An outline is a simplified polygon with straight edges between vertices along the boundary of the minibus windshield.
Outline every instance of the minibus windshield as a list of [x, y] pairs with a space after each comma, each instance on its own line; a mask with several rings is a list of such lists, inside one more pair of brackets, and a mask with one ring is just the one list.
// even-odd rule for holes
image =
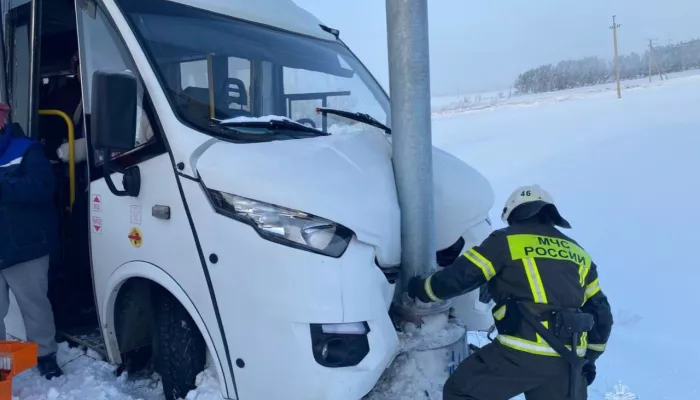
[[[229, 17], [170, 1], [158, 0], [119, 0], [118, 4], [126, 16], [145, 51], [176, 114], [182, 122], [196, 129], [217, 136], [236, 135], [235, 122], [262, 119], [268, 121], [272, 118], [289, 119], [328, 134], [338, 134], [355, 130], [383, 130], [358, 120], [320, 111], [325, 108], [365, 114], [390, 127], [390, 107], [387, 95], [357, 58], [339, 41], [319, 39]], [[269, 124], [255, 132], [263, 137], [278, 134], [285, 139], [321, 136], [317, 135], [293, 135], [282, 131], [291, 124], [275, 124], [280, 129], [270, 129]], [[257, 124], [246, 124], [248, 136]]]

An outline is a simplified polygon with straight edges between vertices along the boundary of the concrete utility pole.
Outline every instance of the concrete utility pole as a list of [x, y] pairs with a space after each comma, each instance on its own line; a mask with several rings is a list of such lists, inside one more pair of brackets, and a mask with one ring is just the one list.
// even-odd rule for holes
[[436, 268], [434, 241], [433, 180], [429, 56], [428, 9], [427, 0], [386, 0], [391, 107], [393, 162], [399, 203], [401, 211], [402, 270], [401, 282], [404, 290], [410, 277], [432, 273]]
[[402, 250], [401, 293], [406, 292], [408, 280], [414, 276], [426, 276], [437, 269], [434, 233], [433, 178], [429, 55], [428, 0], [386, 0], [386, 12], [388, 36], [388, 55], [390, 84], [393, 161], [397, 192], [401, 215], [401, 240]]
[[616, 17], [617, 16], [613, 15], [613, 25], [609, 28], [613, 30], [614, 42], [614, 61], [616, 77], [617, 93], [618, 100], [621, 96], [620, 75], [619, 70], [618, 51], [617, 36], [617, 30], [621, 25], [616, 23]]

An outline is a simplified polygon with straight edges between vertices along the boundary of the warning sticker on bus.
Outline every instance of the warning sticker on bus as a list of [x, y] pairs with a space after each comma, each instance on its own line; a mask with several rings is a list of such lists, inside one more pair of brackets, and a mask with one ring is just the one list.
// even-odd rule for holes
[[128, 238], [133, 246], [137, 248], [141, 247], [143, 238], [140, 229], [136, 227], [133, 227], [130, 232], [128, 236]]

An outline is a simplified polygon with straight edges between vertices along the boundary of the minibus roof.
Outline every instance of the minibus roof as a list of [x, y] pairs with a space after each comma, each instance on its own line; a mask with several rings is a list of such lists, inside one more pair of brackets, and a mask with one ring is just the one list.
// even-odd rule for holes
[[328, 40], [335, 40], [335, 36], [323, 30], [320, 26], [322, 22], [309, 12], [295, 4], [292, 0], [168, 0], [228, 16], [274, 27], [284, 30]]
[[[300, 7], [292, 0], [167, 0], [228, 16], [274, 27], [284, 30], [328, 40], [336, 40], [333, 35], [320, 28], [321, 21], [308, 11]], [[10, 9], [29, 2], [31, 0], [9, 0]], [[48, 3], [57, 3], [56, 0], [49, 0]]]

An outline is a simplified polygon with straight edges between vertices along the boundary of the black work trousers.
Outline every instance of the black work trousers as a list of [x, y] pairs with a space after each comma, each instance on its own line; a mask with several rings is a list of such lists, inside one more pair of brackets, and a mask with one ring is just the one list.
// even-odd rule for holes
[[587, 400], [587, 385], [584, 375], [578, 376], [573, 396], [567, 399], [569, 380], [569, 365], [563, 358], [529, 354], [506, 347], [495, 341], [478, 350], [461, 363], [445, 384], [443, 391], [443, 400], [507, 400], [524, 393], [526, 400]]

